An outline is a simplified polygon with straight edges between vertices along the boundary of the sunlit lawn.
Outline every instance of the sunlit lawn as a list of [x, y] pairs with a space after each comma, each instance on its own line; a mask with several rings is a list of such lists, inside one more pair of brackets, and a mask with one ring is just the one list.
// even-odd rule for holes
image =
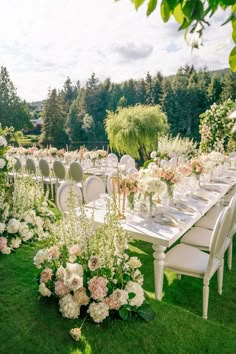
[[[7, 256], [0, 256], [0, 353], [21, 354], [108, 353], [120, 354], [131, 353], [236, 353], [236, 262], [233, 260], [233, 269], [230, 273], [225, 266], [224, 287], [223, 296], [218, 295], [217, 288], [216, 275], [212, 280], [210, 286], [209, 317], [207, 321], [202, 319], [202, 280], [185, 277], [178, 281], [173, 273], [166, 274], [164, 285], [164, 297], [162, 303], [154, 300], [153, 262], [151, 245], [135, 241], [130, 248], [132, 253], [139, 256], [142, 260], [145, 279], [144, 287], [151, 301], [156, 317], [154, 321], [147, 323], [138, 318], [127, 322], [120, 320], [109, 320], [101, 325], [96, 325], [89, 321], [84, 324], [82, 341], [77, 343], [69, 336], [69, 330], [75, 326], [79, 326], [82, 320], [70, 320], [61, 317], [56, 299], [39, 299], [35, 278], [38, 271], [32, 263], [32, 259], [39, 245], [24, 245], [14, 254]], [[236, 255], [236, 249], [234, 245], [234, 258]]]

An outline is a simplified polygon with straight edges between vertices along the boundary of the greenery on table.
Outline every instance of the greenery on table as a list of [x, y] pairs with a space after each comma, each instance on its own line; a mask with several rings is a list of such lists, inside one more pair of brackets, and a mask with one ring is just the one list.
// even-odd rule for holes
[[[190, 37], [189, 40], [193, 48], [198, 48], [203, 32], [207, 25], [210, 26], [211, 19], [218, 9], [219, 8], [223, 9], [224, 11], [230, 8], [231, 12], [226, 21], [222, 25], [231, 22], [232, 24], [232, 38], [235, 44], [236, 42], [236, 7], [235, 0], [209, 0], [205, 1], [199, 0], [162, 0], [160, 4], [160, 9], [162, 20], [167, 23], [173, 15], [175, 21], [180, 25], [178, 30], [185, 30], [185, 36]], [[236, 46], [234, 46], [229, 57], [229, 61], [232, 71], [236, 71]], [[156, 8], [158, 1], [156, 0], [147, 0], [147, 9], [146, 13], [148, 17]], [[137, 10], [145, 1], [144, 0], [131, 0]]]
[[[84, 324], [81, 342], [77, 343], [70, 337], [69, 332], [71, 328], [81, 324], [82, 320], [69, 320], [62, 317], [54, 299], [42, 299], [38, 302], [37, 293], [37, 285], [35, 279], [38, 272], [31, 260], [41, 245], [24, 245], [14, 254], [0, 257], [0, 311], [1, 315], [0, 346], [0, 353], [50, 354], [107, 353], [107, 354], [128, 353], [152, 354], [157, 353], [218, 353], [220, 348], [221, 353], [234, 353], [236, 344], [236, 306], [235, 299], [236, 277], [236, 266], [233, 261], [233, 268], [231, 272], [225, 267], [223, 295], [219, 295], [217, 291], [217, 278], [215, 274], [210, 285], [209, 312], [209, 319], [204, 321], [201, 317], [202, 313], [202, 280], [182, 276], [182, 280], [177, 280], [175, 275], [169, 272], [165, 274], [164, 285], [164, 297], [162, 302], [154, 301], [153, 252], [151, 245], [144, 242], [134, 241], [130, 247], [131, 255], [139, 257], [143, 264], [142, 270], [144, 274], [144, 288], [150, 298], [152, 306], [156, 313], [156, 320], [147, 323], [141, 320], [127, 321], [109, 321], [101, 325], [95, 325], [89, 321]], [[236, 244], [234, 244], [233, 259], [236, 257]]]
[[168, 131], [168, 125], [166, 115], [161, 111], [159, 106], [150, 106], [138, 105], [134, 107], [121, 108], [115, 113], [111, 111], [108, 114], [106, 122], [106, 130], [108, 135], [110, 146], [121, 154], [127, 153], [131, 155], [133, 158], [145, 160], [149, 157], [150, 152], [156, 148], [158, 140], [158, 135]]

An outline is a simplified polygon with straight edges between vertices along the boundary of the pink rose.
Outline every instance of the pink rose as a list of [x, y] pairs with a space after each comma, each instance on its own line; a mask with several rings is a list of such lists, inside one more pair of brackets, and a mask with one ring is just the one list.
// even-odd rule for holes
[[52, 275], [52, 269], [48, 268], [46, 268], [42, 271], [41, 275], [40, 282], [44, 282], [45, 283], [49, 281], [50, 279], [51, 281]]
[[61, 281], [59, 280], [55, 282], [55, 291], [56, 295], [60, 296], [61, 297], [62, 297], [68, 294], [69, 292], [69, 288]]
[[0, 251], [6, 247], [7, 245], [7, 241], [6, 237], [0, 237]]
[[108, 289], [106, 286], [108, 282], [108, 280], [102, 277], [98, 277], [96, 276], [89, 281], [88, 286], [89, 284], [88, 288], [91, 293], [91, 297], [95, 300], [101, 300], [106, 296]]
[[54, 259], [58, 259], [60, 255], [60, 252], [58, 246], [53, 246], [49, 249], [48, 250], [48, 255]]
[[74, 301], [80, 305], [84, 305], [84, 306], [88, 305], [89, 301], [89, 297], [87, 296], [85, 287], [83, 287], [75, 291], [73, 297]]
[[78, 245], [74, 245], [70, 247], [69, 252], [70, 256], [78, 256], [80, 253], [80, 247]]

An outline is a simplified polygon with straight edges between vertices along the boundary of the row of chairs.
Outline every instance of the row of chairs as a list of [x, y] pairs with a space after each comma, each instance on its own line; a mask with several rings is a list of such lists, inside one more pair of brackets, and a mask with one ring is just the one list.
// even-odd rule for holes
[[217, 270], [218, 286], [218, 294], [222, 294], [223, 279], [224, 259], [225, 252], [228, 251], [227, 265], [230, 271], [232, 267], [232, 253], [233, 237], [236, 231], [236, 191], [235, 189], [229, 193], [231, 197], [229, 205], [222, 208], [218, 207], [214, 207], [203, 217], [195, 225], [195, 226], [186, 233], [181, 240], [181, 243], [173, 247], [166, 255], [164, 267], [178, 274], [178, 278], [181, 278], [181, 274], [203, 279], [203, 318], [207, 319], [208, 313], [209, 291], [209, 282]]

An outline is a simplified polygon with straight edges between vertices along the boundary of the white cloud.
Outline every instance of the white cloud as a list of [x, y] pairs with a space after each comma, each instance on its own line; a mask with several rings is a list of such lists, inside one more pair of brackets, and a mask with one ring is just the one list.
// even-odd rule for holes
[[232, 42], [230, 38], [231, 24], [220, 27], [227, 15], [222, 12], [217, 13], [211, 27], [206, 29], [204, 45], [200, 50], [191, 51], [184, 40], [183, 33], [177, 32], [178, 25], [174, 21], [164, 24], [156, 10], [148, 19], [145, 15], [145, 6], [141, 7], [137, 13], [129, 0], [121, 0], [117, 2], [113, 0], [40, 0], [36, 1], [28, 0], [8, 0], [1, 3], [0, 24], [0, 65], [6, 66], [14, 83], [18, 90], [19, 95], [29, 101], [45, 98], [49, 87], [61, 87], [67, 76], [75, 81], [80, 80], [84, 82], [94, 71], [99, 78], [111, 77], [112, 81], [121, 81], [126, 79], [144, 77], [149, 70], [154, 75], [158, 70], [166, 75], [175, 73], [180, 66], [186, 63], [192, 63], [198, 67], [206, 65], [211, 69], [223, 68], [228, 66], [228, 58]]

